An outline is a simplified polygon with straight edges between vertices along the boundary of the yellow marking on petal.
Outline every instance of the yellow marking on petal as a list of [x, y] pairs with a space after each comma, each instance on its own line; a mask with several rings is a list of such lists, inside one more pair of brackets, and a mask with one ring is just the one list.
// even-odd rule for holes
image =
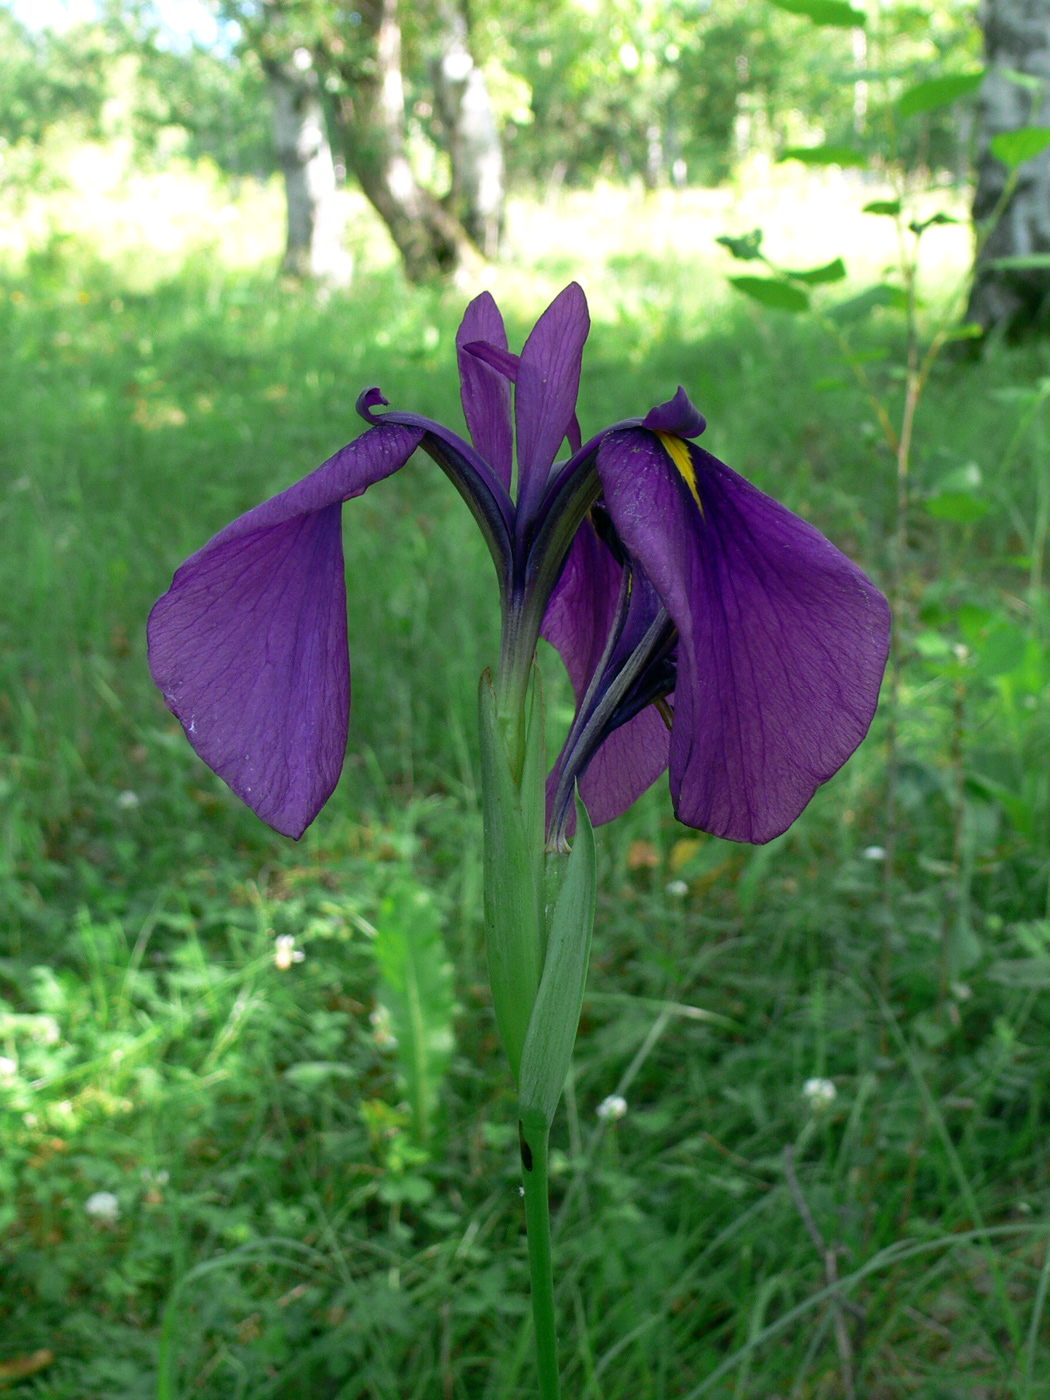
[[702, 516], [705, 513], [699, 495], [693, 463], [686, 442], [679, 437], [658, 431], [657, 435], [671, 459], [685, 481], [697, 504]]

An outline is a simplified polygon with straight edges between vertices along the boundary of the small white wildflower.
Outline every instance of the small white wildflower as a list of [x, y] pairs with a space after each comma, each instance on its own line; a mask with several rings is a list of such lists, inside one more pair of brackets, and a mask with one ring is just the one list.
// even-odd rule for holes
[[17, 1061], [12, 1058], [5, 1056], [0, 1056], [0, 1078], [11, 1078], [17, 1073], [18, 1067]]
[[84, 1209], [87, 1214], [102, 1223], [110, 1224], [116, 1222], [120, 1214], [120, 1209], [118, 1199], [111, 1191], [100, 1191], [92, 1194], [85, 1203]]
[[802, 1095], [816, 1112], [827, 1107], [836, 1099], [837, 1093], [834, 1083], [830, 1080], [825, 1078], [810, 1078], [803, 1084]]
[[132, 810], [136, 808], [140, 805], [140, 798], [133, 790], [124, 790], [119, 793], [116, 799], [116, 805], [123, 810]]
[[275, 948], [273, 958], [275, 966], [280, 970], [287, 970], [295, 963], [303, 962], [306, 954], [301, 950], [295, 948], [295, 939], [293, 935], [284, 934], [278, 936], [275, 940]]
[[886, 850], [882, 847], [877, 845], [873, 845], [865, 848], [861, 855], [863, 859], [871, 861], [879, 861], [884, 860], [886, 856]]
[[379, 1004], [370, 1014], [369, 1020], [373, 1028], [373, 1039], [378, 1049], [392, 1053], [397, 1048], [398, 1042], [391, 1030], [391, 1023], [390, 1012], [386, 1006]]
[[665, 891], [668, 896], [679, 899], [683, 898], [689, 893], [689, 885], [683, 880], [677, 879], [668, 883], [665, 887]]
[[614, 1122], [626, 1115], [628, 1105], [624, 1097], [620, 1095], [614, 1094], [606, 1097], [597, 1107], [596, 1114], [602, 1122]]

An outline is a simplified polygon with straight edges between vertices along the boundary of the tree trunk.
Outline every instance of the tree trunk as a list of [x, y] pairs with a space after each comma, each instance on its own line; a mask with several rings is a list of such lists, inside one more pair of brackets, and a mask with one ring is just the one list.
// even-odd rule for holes
[[[990, 152], [989, 145], [996, 135], [1030, 125], [1050, 126], [1050, 0], [982, 0], [981, 17], [988, 68], [978, 99], [978, 176], [972, 213], [976, 229], [991, 216], [1005, 189], [1008, 171]], [[997, 327], [1012, 337], [1050, 327], [1050, 269], [1010, 270], [990, 266], [995, 259], [1050, 253], [1050, 151], [1044, 151], [1021, 167], [1016, 188], [977, 257], [967, 319], [980, 324], [987, 331]], [[1024, 75], [1035, 81], [1028, 84], [1007, 74]]]
[[467, 18], [462, 9], [446, 0], [441, 7], [442, 40], [441, 53], [435, 66], [434, 83], [438, 108], [447, 137], [452, 174], [451, 209], [485, 258], [497, 257], [504, 219], [504, 161], [497, 122], [483, 72], [475, 64], [470, 50]]
[[307, 50], [298, 48], [291, 63], [266, 62], [273, 104], [273, 127], [276, 150], [284, 174], [287, 203], [287, 244], [281, 270], [296, 276], [314, 279], [338, 286], [348, 286], [352, 273], [352, 259], [343, 245], [343, 219], [337, 197], [334, 168], [319, 97], [317, 77]]
[[406, 152], [404, 98], [401, 68], [401, 36], [396, 0], [361, 0], [356, 12], [361, 15], [360, 29], [369, 53], [368, 63], [353, 62], [349, 49], [330, 47], [323, 58], [342, 79], [336, 109], [348, 167], [354, 171], [363, 191], [385, 223], [403, 259], [407, 277], [418, 283], [452, 271], [464, 257], [469, 257], [469, 241], [461, 225], [416, 180]]

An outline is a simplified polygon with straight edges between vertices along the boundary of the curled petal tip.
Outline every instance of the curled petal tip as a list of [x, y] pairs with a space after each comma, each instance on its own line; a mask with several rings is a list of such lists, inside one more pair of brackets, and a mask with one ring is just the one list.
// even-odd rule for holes
[[374, 424], [382, 421], [371, 411], [378, 405], [387, 406], [389, 402], [378, 387], [373, 386], [364, 390], [359, 396], [356, 402], [356, 411], [367, 423]]
[[642, 422], [641, 426], [655, 432], [662, 432], [685, 438], [694, 438], [700, 436], [706, 429], [706, 418], [692, 403], [683, 387], [679, 386], [675, 396], [670, 400], [653, 408]]

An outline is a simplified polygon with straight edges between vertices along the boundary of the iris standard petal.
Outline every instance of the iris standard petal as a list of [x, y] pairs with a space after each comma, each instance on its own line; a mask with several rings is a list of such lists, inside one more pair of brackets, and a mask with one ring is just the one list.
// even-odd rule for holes
[[550, 468], [565, 437], [573, 431], [583, 351], [590, 324], [585, 296], [577, 283], [572, 283], [559, 294], [536, 323], [523, 348], [518, 369], [515, 398], [515, 416], [519, 476], [518, 489], [519, 515], [526, 526], [544, 490]]
[[804, 808], [818, 786], [834, 774], [864, 738], [874, 714], [889, 647], [889, 605], [868, 578], [815, 529], [701, 449], [676, 438], [630, 429], [609, 434], [598, 451], [598, 469], [609, 514], [626, 549], [643, 564], [679, 633], [674, 714], [670, 751], [671, 789], [677, 817], [687, 824], [730, 839], [762, 843], [783, 832]]
[[154, 606], [148, 623], [149, 663], [154, 679], [198, 754], [261, 818], [281, 833], [298, 838], [323, 806], [337, 783], [346, 749], [350, 692], [345, 582], [341, 534], [341, 503], [402, 467], [423, 435], [417, 430], [393, 425], [370, 429], [302, 481], [234, 521], [180, 567], [169, 590]]
[[456, 338], [463, 410], [474, 447], [491, 466], [504, 486], [509, 492], [512, 477], [513, 431], [511, 415], [511, 386], [506, 376], [464, 348], [472, 342], [484, 342], [506, 353], [508, 343], [502, 316], [490, 293], [484, 292], [467, 307]]

